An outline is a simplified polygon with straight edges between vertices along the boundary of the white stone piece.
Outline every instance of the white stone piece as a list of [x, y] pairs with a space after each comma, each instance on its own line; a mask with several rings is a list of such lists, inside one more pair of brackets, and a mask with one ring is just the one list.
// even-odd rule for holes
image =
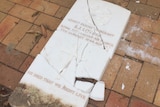
[[74, 59], [72, 60], [71, 61], [68, 65], [69, 66], [66, 66], [62, 72], [60, 74], [65, 80], [73, 86], [74, 86], [75, 80], [76, 76], [75, 78], [76, 64], [76, 60]]
[[[43, 56], [39, 55], [38, 55], [33, 62], [22, 78], [20, 82], [21, 83], [29, 85], [33, 85], [35, 87], [51, 96], [52, 95], [54, 96], [52, 97], [59, 99], [62, 103], [71, 105], [75, 107], [86, 107], [86, 106], [88, 102], [89, 94], [87, 93], [85, 93], [77, 89], [70, 84], [60, 75], [59, 75], [55, 69], [49, 65]], [[77, 102], [73, 102], [73, 98], [75, 101]]]
[[[88, 91], [89, 93], [91, 89], [90, 98], [97, 101], [103, 101], [104, 99], [105, 86], [104, 82], [100, 81], [103, 74], [108, 63], [112, 57], [116, 49], [120, 39], [127, 24], [131, 12], [121, 7], [111, 3], [101, 0], [77, 0], [66, 16], [58, 27], [53, 34], [39, 55], [35, 59], [21, 80], [20, 83], [30, 84], [47, 93], [48, 94], [53, 96], [61, 101], [65, 104], [70, 104], [74, 107], [86, 107], [88, 102], [89, 96]], [[75, 87], [73, 87], [75, 80], [75, 76], [78, 77], [92, 78], [98, 80], [93, 89], [92, 88], [93, 83], [86, 83], [78, 81], [76, 82]], [[122, 90], [126, 87], [122, 85]], [[76, 87], [79, 89], [74, 88]]]
[[106, 51], [98, 46], [94, 45], [88, 45], [84, 51], [83, 55], [82, 56], [82, 61], [79, 62], [77, 68], [76, 73], [76, 77], [79, 77], [92, 78], [96, 80], [100, 80], [101, 79], [106, 67], [106, 66], [108, 63], [110, 59]]
[[105, 85], [106, 84], [102, 81], [98, 81], [95, 85], [93, 89], [90, 94], [90, 98], [97, 101], [104, 101]]
[[75, 85], [75, 89], [76, 88], [84, 92], [89, 93], [90, 93], [94, 85], [93, 83], [81, 81], [76, 81]]
[[123, 91], [125, 88], [125, 84], [123, 82], [121, 88]]

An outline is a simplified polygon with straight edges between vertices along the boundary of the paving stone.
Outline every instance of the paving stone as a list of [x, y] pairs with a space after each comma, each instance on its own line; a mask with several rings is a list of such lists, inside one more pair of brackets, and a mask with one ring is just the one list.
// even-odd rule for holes
[[9, 1], [19, 4], [26, 6], [29, 6], [32, 1], [33, 0], [9, 0]]
[[76, 0], [64, 0], [66, 1], [62, 0], [49, 0], [54, 3], [55, 3], [64, 7], [68, 7], [69, 8], [73, 5]]
[[128, 46], [121, 48], [121, 49], [125, 51], [126, 55], [134, 58], [140, 60], [148, 62], [153, 64], [160, 65], [160, 50], [152, 48], [147, 45], [143, 46], [145, 45], [136, 44], [138, 43], [131, 42], [130, 46], [126, 47]]
[[21, 66], [19, 70], [25, 73], [33, 61], [34, 59], [34, 57], [30, 56], [28, 56]]
[[1, 12], [0, 13], [0, 23], [6, 16], [7, 15]]
[[0, 7], [0, 11], [5, 12], [3, 13], [8, 13], [8, 12], [14, 5], [15, 4], [6, 0], [1, 0]]
[[153, 102], [153, 100], [158, 84], [160, 77], [160, 67], [147, 63], [144, 63], [142, 69], [142, 70], [138, 79], [138, 81], [135, 88], [133, 95], [135, 95], [135, 96], [145, 100], [151, 103]]
[[153, 64], [158, 65], [160, 66], [160, 50], [152, 48], [146, 48], [146, 53], [151, 56], [147, 56], [149, 60], [149, 62]]
[[151, 33], [149, 32], [147, 32], [143, 30], [138, 27], [136, 28], [140, 30], [136, 30], [134, 33], [133, 32], [131, 36], [130, 34], [130, 38], [127, 39], [129, 40], [143, 45], [147, 45], [148, 44], [149, 46], [149, 42], [151, 38]]
[[119, 55], [114, 55], [107, 67], [107, 68], [103, 75], [102, 80], [103, 81], [105, 82], [105, 87], [109, 89], [111, 89], [115, 80], [116, 77], [121, 66], [121, 64], [123, 61], [122, 62], [122, 57], [118, 56]]
[[88, 103], [87, 106], [88, 107], [96, 107], [93, 105]]
[[128, 5], [129, 1], [130, 0], [104, 0], [110, 2], [111, 2], [120, 6], [125, 7]]
[[34, 10], [30, 8], [25, 7], [21, 5], [16, 4], [9, 12], [9, 14], [10, 14], [19, 18], [23, 20], [30, 21], [28, 22], [32, 22], [38, 17], [36, 16], [33, 17], [32, 15], [35, 14], [36, 10]]
[[0, 78], [0, 84], [5, 86], [11, 89], [14, 89], [15, 88], [22, 77], [24, 75], [22, 73], [18, 72], [15, 70], [8, 67], [4, 65], [0, 64], [0, 76], [1, 80]]
[[29, 29], [32, 25], [32, 24], [25, 21], [21, 21], [23, 20], [19, 21], [18, 23], [13, 29], [6, 37], [2, 42], [4, 44], [8, 45], [12, 43], [12, 44], [17, 45], [23, 37], [25, 34]]
[[[34, 33], [27, 33], [23, 38], [18, 44], [16, 47], [16, 49], [27, 54], [29, 54], [30, 53], [32, 49], [39, 40], [41, 38], [41, 34], [40, 33], [36, 33], [32, 32]], [[30, 31], [41, 32], [40, 29], [40, 27], [35, 25], [30, 29]]]
[[160, 1], [158, 0], [148, 0], [147, 3], [147, 4], [155, 7], [159, 7], [160, 9]]
[[157, 20], [153, 20], [149, 18], [143, 17], [141, 17], [139, 25], [142, 29], [147, 31], [155, 33], [160, 34], [160, 20], [156, 21]]
[[142, 64], [141, 63], [125, 58], [127, 59], [124, 59], [122, 66], [120, 70], [114, 83], [113, 90], [114, 90], [125, 95], [130, 97], [132, 94], [132, 92], [133, 90], [138, 77], [138, 75], [141, 69]]
[[38, 53], [39, 55], [40, 52], [43, 48], [53, 33], [52, 31], [47, 30], [47, 37], [44, 37], [40, 38], [39, 42], [35, 45], [30, 54], [32, 56], [36, 57]]
[[125, 52], [124, 47], [128, 47], [129, 46], [129, 42], [125, 40], [122, 39], [121, 41], [120, 39], [120, 43], [119, 43], [117, 48], [115, 52], [117, 54], [122, 55], [120, 56], [125, 56]]
[[130, 1], [127, 8], [133, 12], [131, 13], [134, 13], [141, 16], [149, 17], [153, 19], [158, 19], [160, 11], [160, 9], [158, 8], [153, 7], [148, 5], [143, 4], [134, 2], [132, 1]]
[[[110, 92], [109, 90], [105, 89], [105, 94], [104, 92], [105, 96], [104, 101], [95, 101], [91, 99], [89, 99], [89, 103], [97, 107], [104, 107], [109, 96]], [[92, 106], [91, 105], [91, 107], [92, 107]]]
[[135, 32], [141, 29], [137, 27], [139, 26], [138, 25], [140, 18], [138, 15], [132, 14], [131, 15], [125, 30], [122, 36], [123, 39], [129, 40], [130, 36]]
[[2, 41], [5, 37], [13, 28], [16, 24], [17, 22], [18, 24], [19, 19], [15, 18], [16, 17], [10, 16], [8, 15], [0, 24], [0, 33], [1, 37], [0, 35], [0, 41]]
[[[35, 24], [41, 25], [42, 24], [48, 26], [49, 29], [54, 30], [57, 28], [61, 21], [60, 19], [53, 17], [50, 16], [45, 14], [40, 14], [40, 16], [36, 19]], [[44, 19], [44, 17], [45, 17], [45, 18]]]
[[63, 19], [66, 15], [68, 13], [69, 9], [64, 7], [60, 7], [57, 12], [56, 11], [55, 17], [57, 17], [61, 19]]
[[59, 7], [59, 5], [49, 2], [45, 0], [33, 0], [32, 4], [29, 6], [32, 8], [45, 13], [53, 16], [57, 11]]
[[156, 94], [156, 96], [154, 102], [155, 105], [160, 106], [160, 83]]
[[129, 107], [155, 107], [155, 106], [149, 103], [139, 99], [133, 97], [131, 100], [130, 105]]
[[160, 35], [156, 34], [153, 34], [151, 38], [151, 39], [150, 43], [152, 47], [159, 49], [160, 49]]
[[117, 93], [112, 91], [110, 94], [110, 95], [108, 99], [105, 107], [128, 107], [129, 99], [129, 98]]
[[119, 44], [118, 45], [117, 50], [116, 48], [115, 54], [122, 55], [120, 56], [125, 56], [126, 52], [127, 51], [123, 48], [129, 47], [129, 43], [131, 43], [125, 40], [121, 40]]
[[143, 45], [148, 44], [148, 40], [149, 41], [151, 37], [151, 33], [144, 30], [139, 26], [140, 17], [134, 14], [131, 14], [131, 16], [126, 28], [126, 29], [122, 37], [124, 38], [122, 39], [125, 39], [132, 42], [132, 41]]
[[136, 3], [141, 3], [146, 4], [147, 2], [147, 0], [129, 0], [132, 1]]
[[153, 21], [152, 26], [151, 24], [152, 30], [151, 32], [155, 33], [160, 34], [160, 20], [156, 21]]
[[140, 20], [139, 26], [144, 30], [151, 32], [152, 32], [152, 23], [155, 21], [151, 19], [146, 17], [141, 17]]
[[1, 58], [0, 56], [0, 62], [4, 63], [5, 64], [14, 68], [18, 69], [27, 56], [26, 55], [15, 50], [14, 51], [14, 47], [8, 46], [7, 46], [0, 44], [0, 54]]

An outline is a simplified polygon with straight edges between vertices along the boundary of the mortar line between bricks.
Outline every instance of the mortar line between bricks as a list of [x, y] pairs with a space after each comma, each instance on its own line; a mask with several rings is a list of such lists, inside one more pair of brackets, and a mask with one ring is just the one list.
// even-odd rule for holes
[[64, 7], [70, 9], [71, 9], [74, 4], [76, 1], [76, 0], [75, 1], [72, 6], [69, 7], [65, 6], [62, 5], [51, 1], [49, 1], [47, 2], [53, 3], [62, 7]]
[[160, 107], [156, 105], [147, 101], [136, 96], [132, 95], [132, 98], [130, 99], [135, 98], [139, 100], [149, 104], [153, 106], [150, 107], [154, 106], [155, 107]]
[[105, 101], [104, 107], [105, 107], [106, 104], [109, 98], [110, 94], [112, 90], [110, 89], [105, 88], [105, 90], [108, 90], [109, 92], [107, 99], [106, 97], [106, 103]]
[[160, 85], [160, 76], [159, 79], [158, 85], [156, 89], [155, 94], [153, 98], [153, 102], [152, 100], [153, 104], [154, 104], [156, 96], [157, 93]]
[[[18, 18], [18, 19], [28, 22], [29, 23], [37, 25], [37, 24], [35, 24], [35, 22], [38, 17], [41, 14], [44, 14], [60, 20], [62, 21], [62, 19], [61, 18], [55, 17], [55, 15], [51, 15], [38, 10], [30, 8], [31, 9], [37, 12], [37, 11], [41, 13], [35, 18], [33, 22], [28, 21], [14, 15], [7, 13], [7, 15], [13, 16], [12, 17]], [[19, 5], [19, 4], [18, 4]], [[23, 5], [22, 6], [23, 6]], [[25, 6], [24, 6], [25, 7]], [[28, 7], [27, 8], [28, 8]], [[3, 12], [4, 13], [4, 12]], [[6, 14], [6, 13], [5, 14]], [[32, 17], [32, 16], [31, 17]]]
[[136, 79], [136, 81], [133, 88], [131, 95], [132, 96], [136, 87], [138, 81], [141, 73], [142, 71], [143, 65], [144, 67], [144, 62], [141, 63], [142, 65]]
[[116, 76], [111, 87], [111, 91], [112, 90], [116, 80], [121, 69], [124, 62], [124, 57], [122, 57], [122, 62], [118, 71], [117, 72]]
[[[55, 13], [54, 17], [56, 15], [62, 6], [59, 5], [59, 7]], [[66, 13], [65, 17], [67, 15]], [[56, 18], [58, 18], [57, 16]], [[63, 19], [62, 18], [62, 20], [63, 20]]]
[[0, 64], [4, 65], [2, 66], [7, 66], [7, 67], [16, 71], [23, 74], [25, 73], [20, 71], [20, 70], [8, 65], [2, 62], [0, 62]]
[[3, 44], [3, 42], [7, 37], [13, 30], [16, 26], [16, 25], [22, 20], [18, 18], [18, 22], [14, 22], [15, 24], [15, 25], [5, 36], [0, 42]]
[[[32, 55], [27, 54], [27, 56], [24, 60], [20, 65], [18, 68], [18, 69], [21, 73], [20, 67], [21, 69], [21, 67], [24, 63], [28, 57], [32, 57], [34, 61], [35, 57], [31, 56]], [[24, 73], [23, 71], [21, 72], [25, 74], [26, 70]], [[31, 62], [31, 64], [32, 64], [32, 63]], [[28, 68], [27, 67], [27, 69], [28, 69]]]
[[[16, 52], [21, 53], [25, 55], [26, 55], [26, 57], [24, 61], [26, 60], [28, 56], [31, 56], [31, 55], [25, 53], [14, 48], [13, 50], [18, 51]], [[7, 66], [16, 70], [18, 70], [21, 72], [19, 69], [21, 67], [21, 63], [20, 66], [19, 65], [18, 69], [15, 68], [6, 64], [0, 61], [0, 63], [2, 63], [2, 64]], [[7, 46], [5, 44], [1, 43], [0, 44], [1, 45], [2, 45], [6, 47], [7, 49]], [[34, 56], [32, 56], [32, 57], [33, 57]], [[22, 62], [22, 64], [23, 64], [23, 63]], [[22, 73], [23, 73], [23, 72], [22, 71]]]
[[[15, 46], [15, 50], [19, 51], [25, 54], [28, 54], [21, 51], [16, 49], [16, 48], [26, 35], [27, 33], [26, 31], [25, 34], [23, 36]], [[31, 25], [28, 30], [32, 30], [30, 29], [35, 25], [31, 23]]]
[[[18, 21], [19, 22], [15, 22], [14, 21], [15, 25], [5, 36], [2, 40], [0, 40], [1, 43], [4, 44], [2, 43], [3, 41], [8, 35], [9, 34], [12, 32], [15, 27], [20, 21], [19, 17], [18, 19], [17, 17]], [[8, 16], [7, 14], [6, 18]], [[4, 17], [3, 21], [5, 19]]]

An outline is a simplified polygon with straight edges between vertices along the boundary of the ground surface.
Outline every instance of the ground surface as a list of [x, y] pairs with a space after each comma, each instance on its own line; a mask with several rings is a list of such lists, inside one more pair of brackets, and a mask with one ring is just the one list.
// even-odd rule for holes
[[[160, 0], [106, 0], [114, 3], [124, 7], [132, 11], [132, 14], [126, 29], [120, 42], [119, 46], [116, 51], [113, 58], [109, 64], [107, 69], [103, 77], [103, 80], [106, 84], [105, 101], [101, 102], [97, 102], [90, 100], [87, 107], [160, 107]], [[36, 56], [47, 42], [51, 35], [54, 31], [75, 2], [75, 0], [1, 0], [0, 5], [0, 85], [0, 107], [9, 107], [7, 100], [9, 95], [16, 86], [23, 75]], [[47, 34], [42, 35], [47, 28]]]

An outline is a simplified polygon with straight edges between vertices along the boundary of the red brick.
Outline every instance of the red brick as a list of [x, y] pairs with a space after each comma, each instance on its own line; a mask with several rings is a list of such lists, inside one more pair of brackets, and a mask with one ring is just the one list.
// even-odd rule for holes
[[97, 107], [104, 107], [109, 96], [110, 92], [110, 91], [106, 89], [104, 95], [105, 93], [105, 96], [104, 101], [96, 101], [89, 99], [89, 103]]
[[155, 106], [144, 101], [136, 98], [132, 98], [131, 101], [130, 106], [128, 107], [155, 107]]
[[[42, 25], [40, 24], [47, 25], [49, 29], [54, 30], [57, 28], [61, 21], [60, 19], [54, 17], [44, 14], [40, 14], [40, 16], [36, 19], [35, 24]], [[44, 19], [44, 17], [45, 17], [45, 18]]]
[[160, 20], [156, 21], [157, 20], [153, 20], [149, 18], [143, 17], [141, 17], [140, 22], [139, 24], [142, 29], [147, 31], [155, 33], [160, 34]]
[[156, 94], [156, 96], [154, 102], [155, 105], [160, 106], [160, 83]]
[[111, 89], [116, 77], [121, 66], [122, 61], [122, 57], [118, 56], [119, 55], [114, 55], [107, 67], [107, 68], [103, 75], [102, 79], [105, 83], [106, 88]]
[[8, 67], [4, 65], [0, 64], [0, 76], [1, 80], [0, 78], [0, 84], [5, 86], [11, 89], [14, 89], [16, 87], [23, 75], [22, 73], [18, 72], [15, 70]]
[[150, 42], [152, 47], [157, 48], [155, 49], [160, 49], [160, 35], [156, 34], [153, 34], [152, 38], [151, 36], [151, 41]]
[[26, 60], [24, 61], [19, 70], [25, 73], [33, 61], [34, 59], [34, 57], [28, 56]]
[[[32, 49], [39, 40], [41, 38], [41, 34], [37, 33], [33, 33], [35, 32], [31, 33], [27, 33], [23, 38], [18, 44], [16, 47], [16, 49], [27, 54], [29, 54], [30, 53]], [[40, 32], [40, 27], [35, 25], [29, 30], [31, 31]]]
[[0, 7], [0, 11], [7, 13], [8, 13], [8, 12], [14, 5], [15, 4], [6, 0], [1, 0]]
[[128, 107], [128, 105], [129, 99], [126, 97], [120, 94], [116, 93], [112, 91], [110, 94], [110, 95], [105, 106], [106, 107]]
[[68, 7], [69, 8], [73, 5], [76, 0], [64, 0], [66, 1], [62, 0], [49, 0], [54, 3], [55, 3], [64, 7]]
[[145, 45], [149, 44], [149, 42], [151, 38], [151, 33], [149, 32], [147, 32], [143, 30], [139, 27], [135, 27], [137, 26], [133, 27], [132, 31], [133, 30], [135, 31], [131, 32], [133, 33], [129, 35], [128, 40], [132, 41], [130, 42], [135, 42], [140, 44]]
[[160, 67], [150, 64], [146, 63], [145, 62], [142, 68], [142, 70], [138, 79], [138, 81], [136, 85], [135, 89], [133, 93], [134, 96], [138, 97], [147, 101], [151, 103], [152, 103], [155, 95], [158, 84], [160, 78], [160, 74], [159, 71]]
[[120, 6], [125, 7], [128, 5], [129, 1], [130, 0], [105, 0], [111, 2]]
[[15, 50], [14, 51], [14, 47], [8, 46], [0, 45], [0, 54], [1, 58], [0, 56], [0, 62], [4, 63], [5, 64], [14, 68], [18, 69], [27, 56], [26, 55]]
[[131, 12], [136, 14], [142, 16], [148, 17], [154, 19], [158, 19], [160, 11], [160, 9], [158, 8], [154, 8], [156, 7], [150, 6], [145, 4], [137, 3], [134, 1], [135, 2], [131, 1], [130, 1], [127, 7]]
[[31, 0], [9, 0], [9, 1], [19, 4], [26, 6], [27, 6], [33, 1]]
[[113, 90], [117, 91], [118, 92], [130, 97], [132, 94], [132, 92], [133, 90], [138, 77], [138, 75], [141, 69], [142, 64], [133, 60], [127, 59], [128, 58], [124, 59], [123, 63], [120, 70], [114, 83]]
[[57, 12], [56, 11], [55, 17], [57, 17], [61, 19], [63, 19], [66, 15], [68, 13], [69, 9], [64, 7], [60, 7]]
[[121, 39], [123, 40], [120, 40], [120, 41], [117, 48], [115, 53], [121, 55], [121, 56], [125, 56], [125, 52], [124, 47], [128, 47], [129, 46], [129, 42], [125, 40]]
[[95, 106], [91, 104], [87, 104], [87, 107], [95, 107]]
[[46, 38], [42, 37], [34, 47], [31, 52], [30, 55], [35, 57], [38, 56], [36, 55], [40, 53], [40, 52], [43, 48], [51, 36], [53, 32], [48, 30], [47, 31], [47, 37]]
[[23, 37], [27, 31], [28, 31], [32, 24], [29, 23], [25, 21], [20, 20], [22, 21], [19, 21], [19, 22], [14, 28], [6, 37], [2, 42], [4, 44], [9, 45], [11, 43], [15, 45], [17, 45]]
[[5, 18], [7, 14], [5, 14], [1, 12], [0, 13], [0, 22]]
[[[128, 36], [129, 38], [131, 34], [132, 36], [132, 32], [133, 33], [138, 30], [139, 30], [137, 27], [140, 17], [138, 15], [132, 14], [131, 15], [127, 25], [123, 35], [122, 36], [123, 39], [127, 39], [128, 41]], [[135, 29], [136, 28], [138, 29]]]
[[5, 37], [13, 28], [16, 24], [17, 22], [18, 24], [19, 19], [16, 18], [8, 15], [0, 24], [0, 41], [5, 38]]
[[155, 7], [159, 7], [160, 9], [160, 1], [158, 0], [148, 0], [147, 3], [147, 4]]
[[153, 21], [152, 26], [152, 32], [155, 33], [160, 34], [160, 20], [156, 21]]
[[152, 63], [158, 65], [160, 65], [160, 50], [154, 49], [146, 45], [144, 46], [145, 45], [141, 45], [133, 42], [129, 45], [131, 46], [127, 46], [122, 48], [121, 49], [125, 51], [126, 55], [127, 55], [131, 57], [133, 57], [140, 60]]
[[52, 3], [45, 0], [34, 0], [30, 6], [32, 8], [45, 13], [53, 16], [57, 11], [59, 7], [57, 4]]
[[22, 19], [23, 20], [30, 21], [28, 22], [32, 22], [38, 17], [36, 16], [32, 17], [32, 15], [37, 11], [23, 6], [21, 5], [16, 4], [9, 12], [9, 14], [10, 14], [17, 17]]

